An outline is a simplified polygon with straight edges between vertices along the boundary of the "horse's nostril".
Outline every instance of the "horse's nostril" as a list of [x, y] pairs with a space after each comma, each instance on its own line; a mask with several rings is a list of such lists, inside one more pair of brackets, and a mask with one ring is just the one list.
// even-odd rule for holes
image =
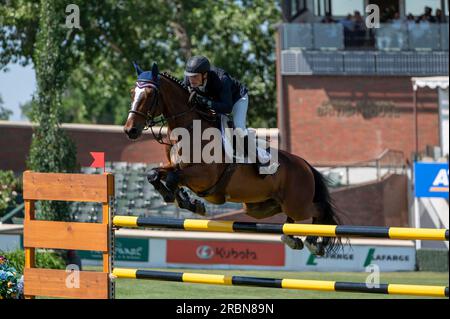
[[133, 128], [130, 128], [128, 133], [131, 135], [135, 135], [139, 132], [138, 131], [136, 127], [131, 127]]
[[136, 139], [139, 135], [139, 131], [136, 127], [132, 127], [130, 128], [125, 128], [124, 130], [127, 135], [130, 139]]

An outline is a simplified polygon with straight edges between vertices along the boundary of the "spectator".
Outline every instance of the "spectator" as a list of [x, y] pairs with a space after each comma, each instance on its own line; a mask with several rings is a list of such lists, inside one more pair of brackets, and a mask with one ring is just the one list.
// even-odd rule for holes
[[[421, 15], [418, 19], [417, 23], [418, 23], [422, 25], [429, 25], [429, 23], [435, 23], [429, 20], [431, 19], [429, 17], [425, 15]], [[433, 16], [432, 18], [434, 19]]]
[[392, 21], [391, 21], [394, 28], [399, 29], [404, 25], [404, 20], [401, 18], [399, 13], [397, 12], [396, 12]]
[[363, 17], [362, 17], [360, 12], [358, 11], [354, 11], [353, 21], [354, 21], [355, 28], [362, 29], [363, 29], [365, 24], [364, 21]]
[[354, 24], [353, 19], [351, 14], [348, 14], [345, 18], [339, 21], [343, 26], [345, 30], [352, 31], [354, 30]]
[[416, 19], [410, 12], [407, 16], [406, 20], [406, 24], [410, 30], [415, 24]]
[[326, 12], [325, 16], [322, 20], [321, 22], [324, 23], [336, 23], [337, 21], [333, 19], [331, 12]]
[[391, 7], [385, 7], [381, 15], [380, 21], [383, 23], [385, 23], [391, 20], [392, 20], [394, 13]]
[[416, 21], [418, 23], [425, 22], [436, 23], [436, 18], [432, 16], [432, 10], [430, 7], [426, 6], [424, 9], [424, 14], [420, 15]]
[[364, 20], [359, 11], [354, 11], [353, 22], [354, 29], [353, 32], [354, 45], [358, 47], [359, 47], [363, 46], [365, 39], [366, 30], [365, 28], [365, 24]]
[[437, 23], [446, 23], [445, 18], [441, 9], [436, 9], [436, 13], [435, 18]]
[[[402, 31], [406, 30], [404, 29], [405, 25], [407, 25], [408, 22], [401, 18], [399, 12], [395, 12], [394, 19], [393, 17], [392, 23], [392, 27], [396, 35], [391, 38], [389, 38], [388, 45], [391, 45], [391, 40], [393, 46], [397, 46], [399, 48], [404, 48], [405, 45], [407, 40], [405, 33]], [[412, 17], [412, 24], [415, 25], [414, 17]]]
[[407, 21], [415, 21], [415, 18], [410, 12], [407, 16]]
[[429, 35], [430, 29], [430, 22], [431, 24], [429, 17], [425, 15], [421, 15], [419, 22], [411, 29], [409, 30], [414, 32], [410, 32], [410, 37], [414, 38], [417, 40], [421, 39]]
[[345, 18], [339, 21], [339, 23], [343, 25], [344, 31], [344, 39], [345, 47], [349, 47], [353, 45], [353, 40], [354, 22], [351, 14], [348, 14]]

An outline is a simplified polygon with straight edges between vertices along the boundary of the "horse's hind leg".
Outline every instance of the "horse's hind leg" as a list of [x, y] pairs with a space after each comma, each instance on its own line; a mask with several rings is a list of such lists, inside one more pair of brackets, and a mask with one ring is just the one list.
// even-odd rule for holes
[[245, 203], [244, 205], [247, 216], [248, 215], [254, 218], [259, 219], [267, 218], [275, 215], [282, 212], [280, 206], [277, 201], [273, 199], [270, 199], [263, 202], [255, 203]]
[[[320, 213], [317, 208], [312, 201], [313, 194], [307, 194], [307, 191], [299, 194], [290, 193], [288, 197], [284, 199], [282, 206], [283, 211], [287, 216], [286, 223], [293, 223], [296, 221], [306, 220], [318, 216]], [[304, 248], [303, 242], [301, 239], [292, 235], [282, 235], [282, 241], [286, 243], [290, 248], [298, 250]]]
[[322, 256], [325, 254], [325, 249], [324, 247], [326, 246], [323, 241], [319, 241], [319, 237], [317, 236], [307, 236], [305, 241], [305, 245], [307, 248], [313, 255]]
[[[335, 242], [334, 238], [329, 237], [307, 236], [305, 241], [305, 245], [311, 253], [317, 255], [317, 256], [321, 256], [325, 255], [328, 246], [333, 246], [334, 240]], [[320, 218], [313, 218], [313, 224], [327, 224]]]
[[[303, 241], [299, 238], [292, 235], [283, 235], [282, 234], [281, 239], [286, 245], [292, 249], [296, 250], [300, 250], [304, 248], [304, 246]], [[295, 222], [292, 218], [288, 217], [287, 216], [286, 223], [293, 223]]]

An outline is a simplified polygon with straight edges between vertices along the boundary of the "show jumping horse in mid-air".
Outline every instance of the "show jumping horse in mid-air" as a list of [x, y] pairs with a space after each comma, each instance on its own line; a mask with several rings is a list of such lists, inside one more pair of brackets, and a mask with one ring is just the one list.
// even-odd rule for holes
[[[196, 104], [195, 91], [191, 93], [183, 83], [167, 73], [159, 73], [158, 66], [154, 63], [151, 71], [143, 71], [138, 65], [134, 64], [138, 77], [136, 85], [131, 91], [132, 104], [123, 130], [131, 140], [138, 139], [144, 130], [151, 128], [156, 140], [166, 146], [169, 164], [153, 169], [148, 176], [148, 180], [163, 197], [166, 202], [177, 202], [179, 206], [199, 214], [206, 214], [202, 201], [191, 199], [183, 187], [187, 187], [197, 195], [214, 204], [222, 204], [226, 201], [244, 203], [246, 214], [258, 219], [265, 218], [281, 213], [287, 216], [287, 224], [312, 218], [312, 223], [338, 225], [339, 221], [323, 175], [302, 158], [281, 150], [277, 150], [279, 167], [275, 173], [261, 177], [256, 171], [253, 164], [217, 162], [209, 163], [201, 162], [175, 162], [170, 155], [170, 150], [174, 143], [171, 139], [164, 143], [160, 130], [158, 135], [152, 130], [155, 125], [168, 125], [167, 137], [176, 128], [184, 128], [192, 133], [194, 120], [200, 120], [202, 132], [209, 128], [219, 128], [218, 116]], [[315, 255], [322, 255], [342, 246], [339, 238], [307, 236], [305, 244]], [[292, 249], [303, 249], [304, 243], [300, 238], [284, 234], [281, 239]], [[202, 148], [211, 141], [203, 139], [200, 143]], [[194, 134], [190, 134], [190, 139], [194, 139]], [[192, 144], [199, 141], [191, 140]]]

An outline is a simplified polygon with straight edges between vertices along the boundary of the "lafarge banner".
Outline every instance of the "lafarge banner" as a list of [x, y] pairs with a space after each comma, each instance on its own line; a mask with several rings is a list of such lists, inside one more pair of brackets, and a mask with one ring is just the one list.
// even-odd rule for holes
[[311, 254], [306, 249], [300, 252], [297, 260], [300, 261], [301, 266], [300, 269], [307, 271], [365, 271], [367, 267], [375, 265], [381, 271], [393, 271], [414, 270], [415, 266], [415, 251], [414, 247], [381, 246], [359, 245], [354, 245], [350, 248], [346, 248], [342, 251], [323, 257], [317, 257]]

